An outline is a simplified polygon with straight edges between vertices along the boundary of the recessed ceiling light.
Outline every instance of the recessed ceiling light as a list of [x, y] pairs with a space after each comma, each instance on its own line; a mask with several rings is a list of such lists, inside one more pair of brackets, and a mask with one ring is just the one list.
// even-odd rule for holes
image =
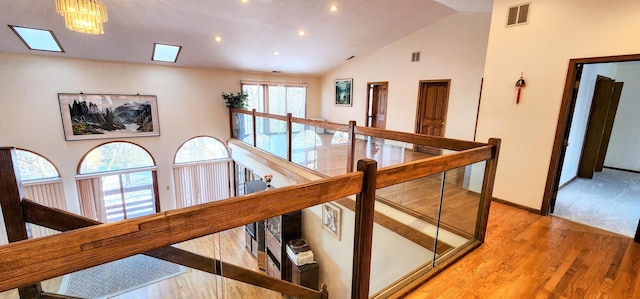
[[274, 54], [275, 56], [276, 54], [276, 56], [280, 54], [280, 52], [279, 51], [275, 51]]
[[169, 62], [176, 63], [178, 55], [181, 49], [181, 46], [170, 45], [164, 44], [154, 43], [154, 48], [152, 60], [154, 61]]
[[250, 1], [248, 0], [239, 0], [243, 3], [247, 3]]
[[216, 42], [221, 42], [222, 40], [221, 36], [215, 36], [215, 38], [214, 38]]
[[56, 52], [64, 52], [64, 51], [55, 37], [52, 31], [11, 25], [8, 25], [14, 32], [30, 50], [34, 50]]
[[305, 36], [307, 34], [306, 31], [302, 30], [300, 30], [298, 34], [300, 36]]
[[338, 10], [338, 6], [336, 5], [331, 5], [330, 10], [330, 11], [334, 12]]

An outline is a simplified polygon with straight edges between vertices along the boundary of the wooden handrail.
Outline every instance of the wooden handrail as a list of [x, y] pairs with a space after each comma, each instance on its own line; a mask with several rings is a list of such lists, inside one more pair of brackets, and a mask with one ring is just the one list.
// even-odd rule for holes
[[431, 146], [432, 147], [442, 149], [446, 149], [458, 151], [474, 148], [486, 145], [487, 144], [481, 143], [433, 136], [396, 131], [386, 130], [374, 128], [357, 126], [355, 129], [356, 134], [369, 136], [379, 138], [410, 143], [417, 145]]
[[[288, 282], [253, 271], [231, 264], [216, 259], [203, 256], [171, 246], [164, 247], [143, 253], [143, 254], [187, 267], [214, 274], [256, 286], [269, 289], [292, 296], [303, 298], [321, 298], [321, 292], [317, 290], [313, 290]], [[25, 221], [62, 232], [101, 224], [100, 222], [62, 210], [48, 207], [24, 198], [21, 202], [22, 207], [25, 213]]]
[[195, 206], [108, 224], [102, 224], [46, 237], [21, 241], [0, 246], [0, 271], [6, 279], [0, 280], [0, 292], [37, 281], [40, 281], [169, 245], [218, 232], [267, 218], [306, 208], [358, 193], [362, 190], [363, 172], [352, 173], [298, 185], [285, 187], [212, 203]]
[[[231, 108], [229, 114], [238, 113], [252, 115], [254, 119], [254, 133], [255, 131], [255, 117], [263, 117], [287, 122], [290, 126], [292, 122], [331, 130], [349, 132], [351, 137], [356, 134], [397, 141], [443, 149], [460, 151], [487, 145], [483, 143], [419, 134], [367, 127], [355, 126], [355, 121], [350, 121], [349, 125], [324, 121], [273, 114], [255, 111], [255, 108], [251, 111]], [[352, 172], [353, 167], [349, 168]], [[350, 142], [353, 142], [350, 137]]]
[[397, 165], [385, 167], [378, 170], [377, 177], [377, 187], [378, 189], [405, 182], [415, 179], [450, 170], [475, 163], [491, 159], [493, 157], [495, 145], [486, 145], [481, 147], [462, 151], [442, 156], [436, 156]]
[[326, 121], [294, 117], [293, 117], [291, 118], [292, 122], [310, 126], [317, 127], [330, 130], [348, 132], [350, 126], [343, 124]]

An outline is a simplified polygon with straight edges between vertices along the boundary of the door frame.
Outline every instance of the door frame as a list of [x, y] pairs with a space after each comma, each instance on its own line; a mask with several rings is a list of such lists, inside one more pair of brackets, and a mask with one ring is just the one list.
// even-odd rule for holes
[[549, 214], [549, 210], [551, 203], [551, 197], [554, 192], [557, 192], [560, 173], [562, 168], [562, 158], [566, 150], [564, 139], [572, 120], [572, 116], [575, 106], [575, 98], [577, 97], [576, 78], [579, 76], [578, 67], [587, 64], [636, 61], [640, 60], [640, 54], [609, 56], [570, 59], [562, 98], [554, 141], [549, 166], [540, 214], [545, 216]]
[[[370, 86], [373, 85], [385, 85], [387, 88], [387, 102], [386, 104], [388, 109], [388, 100], [389, 86], [389, 82], [387, 81], [377, 81], [375, 82], [367, 82], [366, 88], [366, 93], [367, 97], [365, 115], [365, 127], [371, 127], [369, 123], [370, 118], [373, 114], [370, 116], [369, 113], [370, 108], [373, 109], [371, 106], [373, 100], [371, 97], [370, 90]], [[388, 114], [388, 110], [386, 110], [387, 112]]]

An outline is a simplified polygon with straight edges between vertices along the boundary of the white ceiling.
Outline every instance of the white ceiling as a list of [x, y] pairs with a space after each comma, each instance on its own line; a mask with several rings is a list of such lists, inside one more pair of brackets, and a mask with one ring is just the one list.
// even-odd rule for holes
[[[176, 64], [167, 64], [188, 67], [226, 69], [265, 72], [278, 71], [295, 74], [320, 75], [344, 63], [351, 56], [358, 57], [380, 48], [458, 11], [491, 11], [492, 0], [345, 0], [332, 2], [327, 0], [250, 0], [246, 5], [237, 0], [103, 0], [108, 10], [109, 21], [104, 25], [105, 35], [90, 35], [70, 31], [65, 28], [63, 18], [56, 13], [55, 0], [1, 0], [0, 6], [0, 46], [0, 51], [124, 62], [166, 64], [151, 61], [153, 43], [162, 43], [183, 46]], [[52, 30], [66, 52], [54, 53], [28, 50], [7, 25], [14, 25]], [[329, 6], [335, 3], [340, 9], [336, 12], [329, 12]], [[213, 41], [216, 34], [223, 38], [222, 42]], [[309, 33], [303, 37], [298, 36], [300, 29]], [[281, 55], [273, 55], [276, 50]]]

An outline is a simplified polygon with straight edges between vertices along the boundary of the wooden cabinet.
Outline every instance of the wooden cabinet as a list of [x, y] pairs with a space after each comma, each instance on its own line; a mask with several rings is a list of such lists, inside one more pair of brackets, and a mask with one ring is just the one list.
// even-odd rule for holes
[[292, 265], [292, 283], [294, 283], [315, 290], [319, 290], [319, 267], [317, 263], [313, 263], [300, 266]]
[[267, 219], [265, 224], [266, 228], [265, 233], [267, 265], [267, 274], [287, 281], [292, 281], [292, 263], [287, 256], [286, 251], [286, 242], [290, 240], [301, 238], [301, 211], [294, 212], [274, 217]]

